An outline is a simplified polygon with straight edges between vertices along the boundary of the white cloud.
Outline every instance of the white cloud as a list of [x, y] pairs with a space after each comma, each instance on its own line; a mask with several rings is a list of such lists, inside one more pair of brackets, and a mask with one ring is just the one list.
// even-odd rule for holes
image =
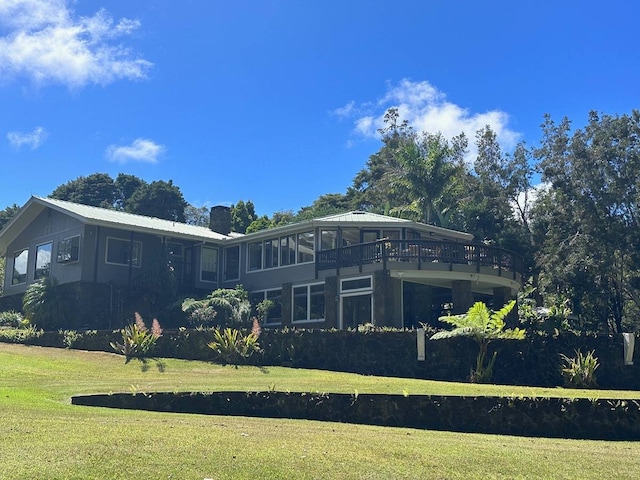
[[24, 133], [15, 131], [7, 133], [7, 138], [10, 144], [15, 148], [19, 150], [24, 146], [28, 146], [33, 150], [37, 149], [46, 139], [48, 136], [48, 132], [42, 127], [37, 127], [31, 132]]
[[129, 48], [115, 42], [118, 37], [128, 35], [141, 25], [138, 21], [123, 18], [116, 23], [103, 8], [91, 17], [76, 16], [68, 6], [69, 0], [0, 0], [0, 75], [6, 78], [25, 77], [37, 84], [55, 83], [77, 88], [90, 84], [106, 84], [119, 79], [143, 79], [152, 65], [149, 61], [135, 57]]
[[332, 112], [333, 114], [339, 117], [347, 117], [351, 115], [353, 111], [355, 106], [355, 103], [353, 100], [344, 106], [336, 109]]
[[110, 145], [107, 149], [105, 155], [111, 161], [122, 163], [126, 163], [130, 161], [150, 163], [157, 163], [159, 156], [167, 149], [162, 145], [157, 144], [151, 140], [142, 138], [138, 138], [132, 142], [131, 146], [122, 146]]
[[499, 110], [493, 110], [481, 113], [472, 113], [467, 109], [448, 101], [445, 94], [426, 81], [416, 82], [404, 79], [397, 85], [389, 85], [387, 93], [374, 103], [367, 103], [358, 107], [352, 102], [335, 111], [354, 116], [354, 132], [366, 138], [379, 138], [378, 129], [384, 127], [384, 114], [390, 108], [397, 107], [401, 120], [406, 120], [418, 132], [442, 133], [444, 137], [449, 139], [464, 132], [469, 142], [469, 152], [467, 159], [471, 162], [475, 155], [475, 133], [485, 126], [490, 125], [504, 150], [509, 152], [522, 136], [508, 127], [509, 117], [507, 113]]

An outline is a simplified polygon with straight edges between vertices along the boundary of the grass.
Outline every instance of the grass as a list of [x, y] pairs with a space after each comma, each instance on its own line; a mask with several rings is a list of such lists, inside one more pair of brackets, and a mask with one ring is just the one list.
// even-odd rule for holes
[[118, 391], [170, 391], [263, 390], [381, 393], [547, 396], [639, 398], [638, 392], [610, 392], [475, 385], [377, 377], [285, 368], [225, 367], [199, 362], [163, 359], [160, 370], [154, 361], [144, 365], [134, 360], [127, 364], [120, 355], [0, 344], [0, 479], [128, 479], [132, 478], [177, 479], [231, 478], [306, 479], [484, 478], [636, 478], [640, 476], [640, 444], [629, 442], [584, 441], [456, 433], [293, 420], [154, 413], [72, 406], [68, 401], [72, 394]]

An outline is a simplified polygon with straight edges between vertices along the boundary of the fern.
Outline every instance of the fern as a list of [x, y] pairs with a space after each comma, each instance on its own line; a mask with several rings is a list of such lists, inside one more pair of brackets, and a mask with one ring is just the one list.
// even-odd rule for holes
[[482, 302], [476, 302], [465, 314], [444, 316], [439, 320], [454, 326], [453, 330], [439, 332], [431, 336], [430, 340], [438, 340], [465, 336], [473, 338], [479, 346], [479, 352], [476, 362], [476, 368], [471, 373], [470, 379], [475, 382], [484, 383], [491, 380], [497, 353], [496, 351], [487, 362], [488, 345], [493, 341], [498, 339], [507, 340], [522, 340], [525, 336], [525, 330], [519, 328], [505, 329], [505, 319], [517, 303], [513, 300], [497, 311], [492, 311]]

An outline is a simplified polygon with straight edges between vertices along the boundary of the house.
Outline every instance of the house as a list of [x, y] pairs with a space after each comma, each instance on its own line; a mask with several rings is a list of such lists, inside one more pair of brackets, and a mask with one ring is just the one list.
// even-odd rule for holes
[[515, 296], [522, 282], [522, 259], [515, 253], [475, 242], [470, 234], [392, 217], [357, 211], [324, 217], [245, 235], [232, 233], [229, 207], [212, 207], [210, 228], [189, 225], [47, 198], [33, 196], [0, 232], [0, 254], [6, 258], [6, 271], [0, 307], [16, 303], [31, 283], [51, 276], [72, 294], [77, 305], [71, 326], [110, 327], [129, 302], [144, 299], [152, 304], [167, 300], [167, 295], [196, 292], [205, 293], [220, 288], [232, 288], [240, 284], [247, 290], [254, 305], [266, 298], [276, 303], [266, 320], [266, 327], [345, 328], [367, 323], [398, 327], [433, 322], [448, 309], [454, 312], [464, 311], [479, 299], [500, 306]]

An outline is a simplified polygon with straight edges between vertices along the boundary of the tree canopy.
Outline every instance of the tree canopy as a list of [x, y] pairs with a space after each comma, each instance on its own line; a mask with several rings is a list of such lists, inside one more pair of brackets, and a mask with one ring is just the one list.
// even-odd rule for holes
[[121, 210], [133, 213], [182, 222], [186, 222], [185, 211], [187, 204], [180, 190], [171, 180], [167, 182], [162, 180], [149, 183], [133, 175], [120, 173], [115, 180], [109, 175], [104, 173], [97, 173], [85, 177], [81, 176], [58, 187], [49, 196], [53, 198], [93, 206]]

